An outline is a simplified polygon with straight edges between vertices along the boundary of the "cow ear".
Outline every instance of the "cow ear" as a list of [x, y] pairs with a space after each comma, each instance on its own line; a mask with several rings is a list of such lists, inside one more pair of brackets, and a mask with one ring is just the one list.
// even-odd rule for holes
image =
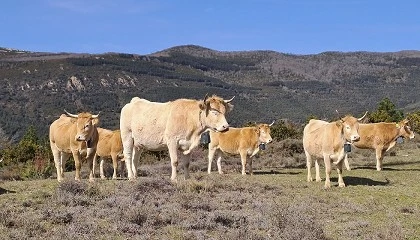
[[233, 104], [229, 103], [227, 103], [226, 106], [226, 113], [227, 113], [233, 110], [234, 106]]
[[409, 122], [409, 120], [408, 119], [404, 119], [403, 122], [404, 124], [408, 124]]
[[99, 122], [99, 118], [96, 118], [92, 119], [92, 125], [96, 126], [94, 127], [98, 126]]
[[343, 120], [341, 119], [337, 121], [336, 122], [337, 127], [342, 127], [343, 123]]

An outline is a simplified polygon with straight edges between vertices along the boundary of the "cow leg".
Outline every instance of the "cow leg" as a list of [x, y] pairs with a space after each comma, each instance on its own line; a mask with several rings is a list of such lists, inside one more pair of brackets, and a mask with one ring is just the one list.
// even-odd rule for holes
[[63, 152], [61, 152], [61, 161], [60, 165], [61, 178], [64, 179], [65, 166], [67, 161], [70, 157], [71, 154]]
[[136, 179], [137, 177], [137, 164], [138, 164], [140, 160], [140, 156], [143, 150], [139, 148], [134, 148], [133, 151], [132, 159], [131, 164], [131, 170], [133, 175], [133, 179]]
[[200, 143], [200, 135], [196, 136], [198, 137], [194, 137], [194, 139], [191, 139], [191, 144], [187, 150], [183, 151], [183, 154], [186, 155], [190, 154], [193, 149], [197, 147]]
[[53, 152], [54, 161], [56, 169], [57, 175], [57, 179], [60, 183], [63, 179], [62, 169], [61, 162], [61, 154], [59, 150], [52, 144], [51, 143], [52, 154]]
[[242, 175], [246, 175], [246, 170], [247, 156], [247, 152], [245, 151], [241, 151], [243, 152], [240, 152], [242, 167]]
[[313, 181], [311, 174], [311, 168], [312, 160], [310, 155], [305, 149], [305, 153], [307, 161], [307, 181], [309, 182]]
[[80, 176], [81, 164], [80, 158], [80, 154], [77, 150], [72, 152], [73, 154], [73, 156], [75, 164], [75, 179], [76, 181], [80, 181], [81, 180]]
[[217, 153], [217, 166], [219, 174], [224, 174], [221, 168], [221, 165], [222, 153], [223, 152], [219, 151]]
[[345, 187], [345, 185], [342, 175], [342, 171], [343, 161], [339, 161], [337, 165], [338, 181], [339, 187]]
[[171, 175], [171, 179], [173, 182], [177, 182], [177, 175], [178, 157], [178, 146], [176, 142], [177, 141], [169, 141], [168, 144], [169, 155], [171, 160], [171, 166], [172, 170]]
[[324, 162], [326, 175], [325, 184], [325, 188], [330, 188], [331, 186], [330, 180], [331, 168], [331, 160], [328, 155], [324, 155]]
[[253, 175], [253, 171], [252, 166], [253, 159], [251, 156], [249, 159], [249, 169], [250, 175]]
[[112, 179], [117, 179], [117, 172], [118, 164], [117, 160], [118, 162], [118, 158], [117, 154], [111, 154], [112, 161], [113, 167], [113, 174]]
[[100, 178], [102, 179], [106, 179], [105, 175], [104, 174], [104, 160], [101, 156], [100, 165]]
[[345, 156], [344, 160], [345, 166], [348, 171], [351, 171], [351, 167], [349, 165], [348, 158], [348, 154], [345, 154]]
[[123, 132], [121, 132], [121, 134], [123, 145], [123, 152], [125, 164], [126, 165], [127, 175], [128, 179], [131, 180], [135, 178], [133, 174], [132, 167], [132, 158], [134, 143], [132, 138], [131, 137], [131, 133], [129, 134], [125, 134], [127, 135], [124, 139]]
[[96, 173], [96, 168], [97, 160], [98, 156], [95, 154], [93, 158], [93, 162], [92, 171], [95, 176]]
[[382, 169], [383, 161], [383, 157], [385, 152], [386, 151], [382, 149], [382, 146], [381, 148], [377, 148], [376, 151], [376, 161], [377, 159], [376, 167], [377, 171], [381, 171]]
[[209, 147], [208, 152], [209, 150], [208, 155], [208, 174], [211, 174], [211, 167], [215, 152], [216, 152], [216, 149], [214, 148]]
[[187, 155], [180, 154], [180, 158], [181, 158], [184, 165], [184, 177], [185, 179], [189, 179], [190, 178], [189, 171], [189, 167], [191, 158], [191, 154], [187, 154]]
[[320, 168], [319, 163], [317, 158], [315, 161], [315, 171], [316, 177], [315, 175], [316, 182], [321, 182], [322, 180], [320, 176]]
[[94, 176], [93, 165], [94, 157], [96, 154], [96, 148], [87, 148], [87, 153], [86, 157], [89, 169], [90, 170], [89, 181], [94, 181], [95, 177]]

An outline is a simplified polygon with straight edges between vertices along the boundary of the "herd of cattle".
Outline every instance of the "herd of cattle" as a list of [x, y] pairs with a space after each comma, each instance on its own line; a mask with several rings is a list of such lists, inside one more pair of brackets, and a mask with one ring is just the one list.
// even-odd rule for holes
[[[259, 124], [253, 127], [234, 128], [229, 125], [224, 115], [234, 108], [230, 102], [234, 99], [226, 100], [214, 95], [206, 96], [203, 100], [179, 99], [165, 103], [153, 102], [135, 97], [121, 109], [120, 122], [120, 129], [113, 131], [97, 127], [99, 120], [97, 115], [85, 112], [77, 114], [72, 114], [66, 111], [50, 125], [49, 136], [51, 148], [57, 173], [57, 180], [61, 182], [64, 178], [64, 165], [72, 154], [75, 164], [75, 180], [80, 180], [81, 158], [86, 158], [90, 171], [89, 179], [94, 180], [95, 167], [97, 158], [101, 158], [100, 169], [100, 178], [105, 178], [103, 171], [103, 161], [107, 158], [112, 158], [114, 171], [113, 179], [117, 178], [116, 170], [118, 160], [125, 161], [128, 180], [134, 180], [137, 175], [137, 164], [143, 150], [155, 151], [168, 150], [172, 169], [171, 180], [176, 182], [178, 161], [183, 161], [185, 178], [189, 178], [189, 168], [191, 151], [199, 145], [202, 134], [208, 132], [210, 137], [208, 148], [208, 171], [210, 175], [213, 158], [217, 156], [218, 173], [222, 174], [221, 165], [221, 160], [223, 153], [240, 155], [242, 166], [242, 175], [246, 174], [245, 168], [248, 160], [249, 171], [252, 175], [252, 157], [267, 144], [271, 142], [270, 127], [274, 122], [270, 124]], [[318, 159], [323, 159], [326, 173], [325, 188], [331, 187], [330, 176], [332, 163], [336, 165], [338, 176], [338, 181], [340, 188], [345, 186], [342, 176], [343, 161], [348, 169], [350, 169], [347, 159], [348, 144], [364, 149], [375, 149], [377, 162], [376, 167], [379, 172], [382, 168], [382, 161], [384, 153], [393, 147], [400, 138], [414, 138], [414, 134], [409, 127], [407, 119], [397, 123], [381, 123], [365, 124], [361, 123], [366, 114], [360, 118], [346, 116], [334, 122], [327, 122], [313, 119], [305, 126], [303, 136], [303, 145], [307, 161], [307, 181], [312, 181], [311, 171], [312, 157], [315, 159], [316, 181], [321, 181]]]

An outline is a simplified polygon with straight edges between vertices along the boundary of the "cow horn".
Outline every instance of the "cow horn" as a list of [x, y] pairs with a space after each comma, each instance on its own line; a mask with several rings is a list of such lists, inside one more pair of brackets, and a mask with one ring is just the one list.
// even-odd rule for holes
[[208, 97], [208, 93], [207, 92], [204, 98], [204, 101], [205, 103]]
[[270, 128], [275, 122], [275, 120], [273, 120], [273, 121], [270, 125], [269, 123]]
[[69, 116], [74, 118], [78, 118], [78, 115], [76, 114], [72, 114], [68, 112], [64, 109], [64, 112]]
[[228, 103], [232, 101], [235, 97], [234, 95], [230, 100], [224, 100], [225, 103]]
[[367, 110], [364, 115], [360, 118], [358, 118], [358, 121], [362, 121], [366, 116], [368, 112]]
[[92, 115], [92, 119], [95, 119], [99, 117], [100, 111], [98, 114], [94, 115]]

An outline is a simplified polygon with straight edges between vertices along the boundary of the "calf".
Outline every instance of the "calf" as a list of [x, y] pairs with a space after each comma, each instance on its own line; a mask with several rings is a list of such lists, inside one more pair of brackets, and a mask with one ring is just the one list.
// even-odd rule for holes
[[[352, 145], [361, 149], [371, 149], [375, 150], [376, 154], [376, 167], [377, 171], [381, 171], [384, 153], [388, 151], [395, 146], [396, 142], [399, 137], [411, 139], [415, 137], [414, 133], [408, 124], [410, 122], [406, 119], [396, 123], [397, 122], [390, 123], [380, 122], [382, 123], [359, 124], [359, 130], [360, 140]], [[347, 170], [351, 170], [348, 162], [347, 153], [344, 160]]]
[[255, 127], [229, 128], [227, 131], [221, 132], [210, 131], [210, 142], [208, 146], [209, 151], [208, 156], [208, 173], [211, 174], [211, 166], [215, 153], [217, 153], [217, 165], [219, 174], [223, 174], [221, 167], [221, 161], [222, 153], [239, 154], [241, 158], [242, 166], [242, 175], [246, 174], [245, 170], [248, 156], [249, 156], [249, 170], [250, 174], [253, 174], [252, 169], [252, 157], [259, 152], [261, 144], [266, 144], [272, 142], [272, 138], [270, 135], [270, 127], [274, 122], [269, 125], [267, 124], [259, 124]]
[[113, 174], [112, 178], [115, 179], [117, 178], [117, 161], [123, 159], [123, 150], [121, 137], [120, 130], [116, 130], [112, 131], [107, 129], [99, 128], [98, 126], [99, 141], [98, 141], [96, 153], [93, 162], [93, 167], [95, 168], [97, 156], [101, 158], [100, 167], [100, 173], [101, 179], [105, 179], [103, 168], [103, 163], [104, 159], [111, 158], [113, 165]]

